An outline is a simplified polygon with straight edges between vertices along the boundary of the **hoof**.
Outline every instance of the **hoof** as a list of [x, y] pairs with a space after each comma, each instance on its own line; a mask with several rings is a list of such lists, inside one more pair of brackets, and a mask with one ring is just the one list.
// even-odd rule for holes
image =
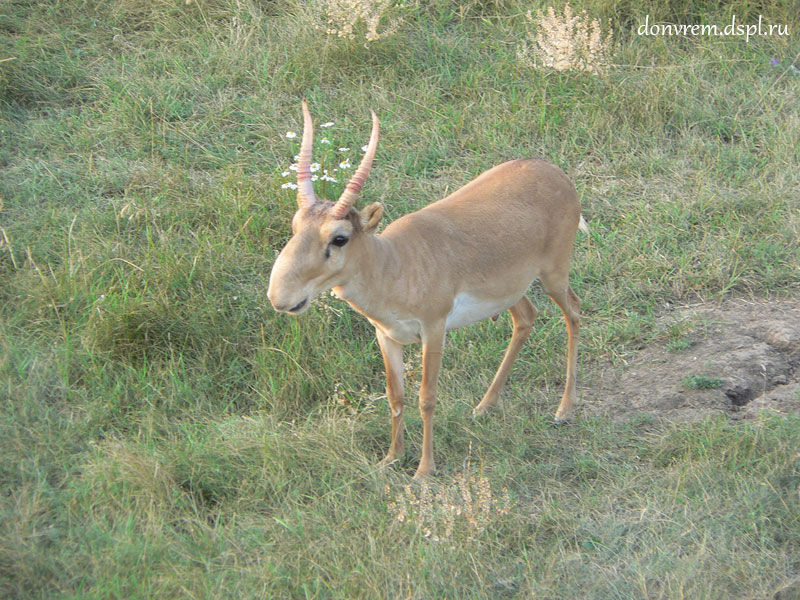
[[418, 481], [422, 481], [427, 479], [435, 473], [435, 467], [431, 467], [424, 469], [418, 468], [413, 477], [413, 479]]
[[473, 419], [480, 419], [484, 418], [488, 416], [489, 408], [487, 407], [479, 407], [481, 406], [473, 408], [472, 415]]
[[473, 410], [473, 417], [479, 417], [486, 416], [492, 409], [496, 408], [497, 404], [497, 399], [493, 400], [495, 401], [486, 402], [484, 398]]

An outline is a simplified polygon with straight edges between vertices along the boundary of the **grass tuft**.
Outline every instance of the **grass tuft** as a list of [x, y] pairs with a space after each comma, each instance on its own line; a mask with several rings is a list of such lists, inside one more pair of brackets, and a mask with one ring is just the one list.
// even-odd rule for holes
[[688, 375], [682, 380], [682, 384], [687, 387], [693, 389], [704, 390], [715, 389], [720, 387], [724, 384], [725, 380], [721, 378], [702, 375]]

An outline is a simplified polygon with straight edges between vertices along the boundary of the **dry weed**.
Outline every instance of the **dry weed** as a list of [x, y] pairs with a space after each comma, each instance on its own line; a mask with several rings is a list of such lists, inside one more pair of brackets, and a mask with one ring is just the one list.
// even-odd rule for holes
[[[418, 486], [409, 484], [404, 487], [386, 507], [398, 522], [418, 527], [424, 537], [434, 541], [448, 541], [457, 533], [469, 540], [476, 538], [494, 521], [509, 512], [511, 504], [507, 488], [503, 488], [500, 495], [494, 494], [489, 479], [482, 474], [467, 474], [471, 468], [469, 458], [465, 470], [456, 475], [452, 483], [433, 484], [424, 479]], [[391, 493], [391, 488], [387, 487], [387, 495]]]
[[596, 74], [604, 74], [608, 69], [612, 53], [613, 30], [609, 20], [607, 33], [604, 37], [599, 19], [590, 20], [585, 11], [574, 14], [568, 2], [564, 8], [563, 15], [557, 15], [552, 6], [548, 7], [546, 15], [538, 9], [535, 18], [530, 10], [526, 13], [528, 24], [534, 26], [533, 30], [528, 30], [525, 42], [518, 51], [518, 57], [522, 63], [533, 67], [542, 66], [559, 71], [572, 70], [581, 70]]
[[363, 34], [367, 43], [376, 41], [393, 35], [404, 22], [402, 11], [407, 7], [407, 3], [399, 3], [395, 0], [323, 0], [321, 3], [324, 16], [323, 20], [324, 24], [316, 26], [329, 35], [353, 40]]

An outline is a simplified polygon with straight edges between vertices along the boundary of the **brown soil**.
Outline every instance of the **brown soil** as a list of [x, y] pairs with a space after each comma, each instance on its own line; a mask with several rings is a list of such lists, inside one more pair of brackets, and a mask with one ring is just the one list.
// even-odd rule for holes
[[[733, 418], [750, 418], [763, 412], [800, 414], [800, 302], [783, 301], [730, 301], [720, 305], [703, 304], [674, 310], [660, 319], [659, 323], [665, 332], [664, 339], [637, 353], [621, 367], [611, 366], [591, 373], [584, 378], [582, 411], [588, 415], [597, 415], [616, 420], [628, 420], [642, 416], [673, 421], [696, 420], [715, 413], [726, 414]], [[697, 384], [715, 386], [710, 389], [696, 389]]]

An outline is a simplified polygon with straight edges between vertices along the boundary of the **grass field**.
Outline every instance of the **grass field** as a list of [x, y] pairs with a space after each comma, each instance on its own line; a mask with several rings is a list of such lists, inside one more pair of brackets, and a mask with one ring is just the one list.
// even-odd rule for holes
[[[614, 27], [613, 66], [604, 74], [536, 68], [520, 58], [531, 25], [524, 13], [548, 5], [514, 0], [422, 0], [392, 9], [403, 20], [377, 41], [366, 43], [363, 25], [352, 39], [325, 35], [322, 5], [291, 0], [6, 0], [0, 11], [0, 598], [39, 598], [554, 598], [800, 598], [800, 420], [791, 417], [732, 422], [720, 418], [676, 426], [643, 418], [623, 425], [581, 415], [570, 427], [551, 427], [564, 376], [565, 334], [558, 309], [533, 286], [540, 317], [492, 418], [474, 422], [470, 413], [490, 382], [509, 337], [509, 318], [460, 330], [448, 337], [436, 416], [437, 475], [425, 485], [410, 485], [422, 435], [414, 399], [420, 376], [418, 348], [407, 348], [407, 457], [385, 472], [373, 467], [388, 447], [390, 429], [380, 354], [368, 322], [326, 294], [300, 319], [275, 314], [265, 297], [270, 264], [288, 237], [295, 201], [284, 174], [297, 150], [301, 98], [307, 98], [318, 121], [317, 156], [330, 165], [357, 159], [369, 133], [369, 107], [382, 118], [381, 146], [360, 202], [382, 201], [389, 221], [439, 198], [494, 164], [520, 156], [542, 156], [561, 166], [576, 183], [591, 233], [576, 241], [571, 284], [583, 302], [581, 370], [621, 363], [636, 347], [669, 342], [656, 317], [671, 306], [743, 295], [797, 297], [800, 287], [800, 76], [789, 68], [799, 51], [800, 11], [797, 2], [608, 0], [573, 4]], [[788, 26], [786, 36], [643, 36], [635, 31], [649, 14], [649, 23], [770, 23]], [[342, 188], [339, 181], [324, 192], [334, 198]]]

